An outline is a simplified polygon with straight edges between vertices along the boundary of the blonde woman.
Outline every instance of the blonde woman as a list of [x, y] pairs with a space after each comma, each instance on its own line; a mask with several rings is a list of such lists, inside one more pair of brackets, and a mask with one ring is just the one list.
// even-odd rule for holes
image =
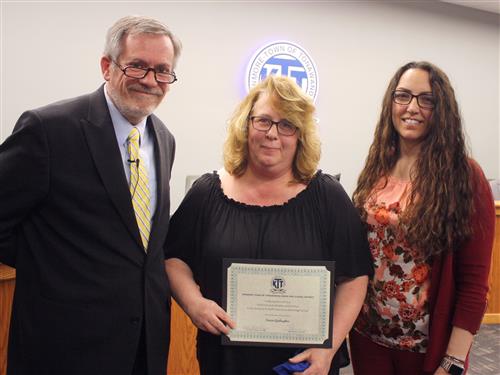
[[[224, 151], [224, 170], [204, 175], [194, 184], [172, 219], [166, 247], [171, 258], [167, 262], [167, 271], [174, 297], [199, 329], [198, 340], [198, 357], [202, 374], [273, 374], [272, 367], [289, 360], [294, 363], [305, 361], [310, 365], [302, 374], [336, 374], [341, 363], [332, 364], [335, 353], [341, 348], [338, 358], [347, 356], [346, 347], [342, 344], [358, 313], [365, 295], [371, 264], [366, 235], [356, 211], [340, 184], [332, 177], [317, 170], [320, 154], [320, 145], [313, 117], [314, 107], [311, 101], [292, 80], [280, 77], [269, 77], [253, 89], [238, 107], [230, 123], [229, 132]], [[221, 307], [222, 281], [221, 258], [283, 259], [288, 260], [335, 260], [337, 289], [334, 310], [333, 345], [327, 349], [308, 349], [295, 356], [296, 348], [269, 348], [246, 346], [221, 346], [219, 334], [227, 334], [235, 324]]]

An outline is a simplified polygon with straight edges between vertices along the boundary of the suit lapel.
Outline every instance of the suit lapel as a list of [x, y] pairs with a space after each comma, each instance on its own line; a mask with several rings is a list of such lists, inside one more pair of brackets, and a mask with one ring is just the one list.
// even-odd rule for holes
[[164, 126], [153, 116], [149, 116], [148, 121], [150, 123], [155, 142], [155, 165], [157, 180], [157, 200], [156, 211], [152, 223], [152, 228], [150, 238], [151, 243], [156, 238], [156, 234], [160, 228], [162, 216], [166, 214], [165, 209], [169, 210], [169, 204], [165, 204], [165, 199], [169, 200], [169, 185], [168, 187], [169, 175], [170, 169], [167, 152], [169, 148], [166, 142], [166, 136], [162, 134], [165, 130]]
[[82, 120], [87, 123], [83, 127], [90, 151], [96, 167], [106, 190], [115, 207], [132, 236], [142, 250], [142, 244], [131, 200], [129, 189], [123, 167], [123, 163], [116, 139], [116, 136], [103, 91], [105, 86], [101, 86], [101, 88], [94, 93], [90, 95], [90, 101], [88, 117]]

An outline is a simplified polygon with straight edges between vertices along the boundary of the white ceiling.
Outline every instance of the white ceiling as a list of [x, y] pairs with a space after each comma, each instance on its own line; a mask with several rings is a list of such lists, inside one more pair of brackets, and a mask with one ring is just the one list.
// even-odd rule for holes
[[444, 2], [458, 5], [477, 9], [498, 14], [500, 14], [500, 0], [477, 0], [473, 1], [453, 0], [439, 0]]

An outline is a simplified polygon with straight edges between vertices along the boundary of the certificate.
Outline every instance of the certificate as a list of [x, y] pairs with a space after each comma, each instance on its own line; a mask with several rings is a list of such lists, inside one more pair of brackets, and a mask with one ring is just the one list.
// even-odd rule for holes
[[223, 306], [237, 325], [227, 336], [222, 336], [222, 343], [226, 345], [239, 345], [311, 347], [331, 347], [331, 336], [333, 317], [333, 302], [334, 261], [292, 261], [245, 259], [223, 259]]

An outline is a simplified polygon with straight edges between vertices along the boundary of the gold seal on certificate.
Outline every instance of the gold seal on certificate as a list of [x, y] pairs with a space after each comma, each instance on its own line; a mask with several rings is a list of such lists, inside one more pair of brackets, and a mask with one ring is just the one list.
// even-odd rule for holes
[[222, 343], [228, 345], [288, 346], [299, 347], [331, 347], [331, 336], [333, 316], [333, 309], [334, 261], [296, 261], [241, 259], [223, 259], [223, 306], [237, 325], [227, 336], [222, 336]]

